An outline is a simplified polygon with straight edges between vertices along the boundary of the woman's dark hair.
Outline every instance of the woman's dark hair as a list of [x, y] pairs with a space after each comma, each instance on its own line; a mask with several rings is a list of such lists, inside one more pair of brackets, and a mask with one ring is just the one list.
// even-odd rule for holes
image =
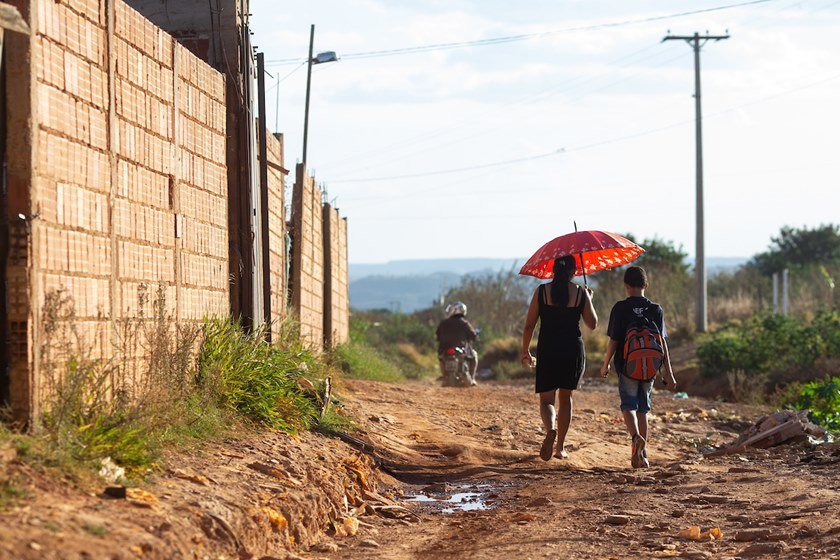
[[568, 284], [574, 275], [576, 268], [576, 259], [572, 256], [565, 256], [554, 260], [553, 268], [554, 277], [551, 283], [550, 290], [551, 298], [553, 305], [561, 307], [567, 306], [569, 295]]
[[645, 270], [641, 267], [637, 266], [632, 266], [627, 268], [624, 275], [624, 283], [630, 287], [639, 288], [645, 288], [648, 280]]

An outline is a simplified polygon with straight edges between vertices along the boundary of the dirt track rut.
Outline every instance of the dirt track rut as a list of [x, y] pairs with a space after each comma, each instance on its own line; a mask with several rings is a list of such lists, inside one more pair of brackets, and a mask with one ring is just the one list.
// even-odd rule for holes
[[[739, 557], [840, 558], [840, 454], [834, 446], [813, 451], [798, 445], [715, 459], [703, 459], [696, 448], [733, 439], [739, 416], [751, 421], [761, 411], [756, 408], [673, 398], [669, 392], [655, 395], [649, 449], [651, 469], [634, 470], [629, 467], [629, 445], [618, 413], [615, 389], [604, 385], [575, 393], [575, 419], [567, 440], [571, 458], [544, 463], [536, 456], [542, 437], [535, 397], [528, 386], [482, 386], [470, 389], [439, 388], [431, 383], [392, 385], [353, 381], [345, 389], [347, 405], [361, 420], [361, 435], [376, 446], [384, 467], [403, 482], [404, 499], [419, 493], [441, 503], [405, 501], [419, 514], [419, 523], [379, 519], [353, 539], [338, 541], [340, 549], [328, 557], [348, 559], [469, 558], [650, 558], [654, 557], [729, 558]], [[483, 502], [465, 502], [484, 509], [441, 513], [441, 507], [452, 509], [451, 494], [478, 492]], [[690, 540], [677, 535], [691, 526], [721, 529], [723, 539]]]

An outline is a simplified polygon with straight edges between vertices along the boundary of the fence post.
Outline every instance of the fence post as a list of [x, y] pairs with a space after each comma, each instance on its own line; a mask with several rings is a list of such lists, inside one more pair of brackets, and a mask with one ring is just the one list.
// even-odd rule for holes
[[782, 315], [788, 315], [789, 309], [789, 271], [787, 268], [782, 271]]
[[772, 306], [773, 314], [779, 314], [779, 273], [773, 273], [772, 278]]

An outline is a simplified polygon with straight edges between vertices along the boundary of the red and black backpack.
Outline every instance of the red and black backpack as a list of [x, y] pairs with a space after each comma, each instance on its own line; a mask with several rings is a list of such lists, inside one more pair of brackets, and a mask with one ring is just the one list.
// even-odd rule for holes
[[646, 382], [655, 378], [665, 359], [662, 336], [655, 324], [643, 315], [633, 320], [628, 326], [626, 331], [623, 351], [624, 363], [624, 375], [635, 380]]

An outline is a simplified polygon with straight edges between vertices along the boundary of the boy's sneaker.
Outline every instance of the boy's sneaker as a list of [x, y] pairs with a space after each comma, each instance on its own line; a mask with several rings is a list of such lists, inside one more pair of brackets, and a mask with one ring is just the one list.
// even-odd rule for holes
[[540, 454], [540, 458], [544, 461], [549, 461], [551, 458], [554, 444], [557, 434], [556, 430], [553, 429], [548, 431], [541, 447]]
[[649, 467], [649, 463], [646, 457], [646, 453], [645, 449], [646, 445], [646, 440], [639, 435], [634, 435], [632, 441], [631, 464], [633, 468], [644, 468]]

